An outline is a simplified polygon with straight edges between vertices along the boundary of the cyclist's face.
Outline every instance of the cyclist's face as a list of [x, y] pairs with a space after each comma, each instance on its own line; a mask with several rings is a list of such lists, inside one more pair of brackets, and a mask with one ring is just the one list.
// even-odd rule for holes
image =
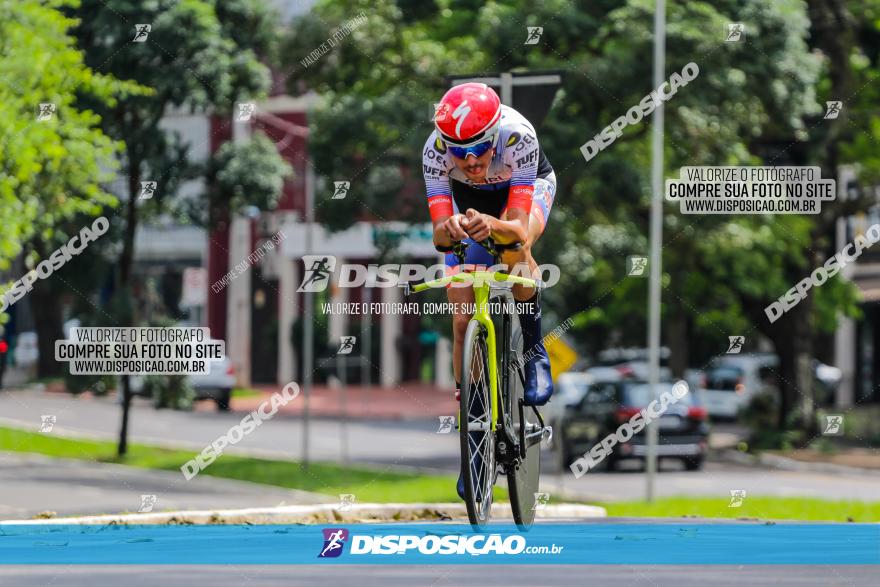
[[453, 161], [457, 168], [463, 172], [467, 178], [473, 181], [479, 181], [485, 179], [486, 174], [491, 160], [495, 152], [494, 147], [479, 157], [475, 157], [470, 155], [465, 159], [461, 159], [450, 154]]

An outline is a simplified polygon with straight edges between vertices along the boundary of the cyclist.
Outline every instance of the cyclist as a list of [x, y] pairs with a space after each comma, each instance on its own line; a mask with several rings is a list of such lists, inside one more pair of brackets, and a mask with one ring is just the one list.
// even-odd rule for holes
[[[510, 267], [525, 263], [532, 272], [538, 267], [530, 251], [543, 232], [555, 197], [556, 179], [552, 167], [540, 148], [534, 128], [519, 112], [502, 104], [494, 90], [482, 83], [464, 83], [449, 90], [443, 97], [435, 113], [435, 128], [425, 144], [423, 155], [423, 169], [429, 210], [434, 228], [433, 241], [436, 246], [449, 246], [458, 241], [468, 243], [463, 268], [452, 253], [446, 255], [447, 271], [454, 272], [493, 264], [492, 255], [476, 243], [490, 237], [497, 243], [521, 242], [523, 246], [519, 251], [504, 251], [501, 261]], [[525, 401], [527, 405], [544, 405], [553, 393], [549, 359], [541, 338], [541, 313], [535, 288], [517, 285], [513, 289], [523, 335], [524, 352], [530, 358], [524, 367], [526, 376]], [[458, 400], [461, 386], [461, 357], [463, 341], [471, 315], [457, 310], [453, 317], [453, 364]], [[471, 287], [450, 287], [447, 291], [448, 299], [459, 310], [475, 301]], [[458, 493], [464, 499], [463, 481], [459, 476]]]

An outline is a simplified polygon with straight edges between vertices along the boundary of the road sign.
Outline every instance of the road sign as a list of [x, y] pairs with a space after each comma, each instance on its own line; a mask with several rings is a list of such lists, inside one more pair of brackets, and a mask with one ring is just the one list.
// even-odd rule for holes
[[208, 279], [206, 269], [199, 267], [189, 267], [184, 269], [183, 276], [183, 285], [180, 305], [186, 307], [202, 306], [206, 304], [207, 300], [207, 283]]
[[549, 357], [551, 365], [551, 370], [554, 382], [555, 382], [560, 374], [565, 372], [572, 368], [577, 360], [578, 356], [574, 349], [566, 343], [561, 338], [544, 343]]

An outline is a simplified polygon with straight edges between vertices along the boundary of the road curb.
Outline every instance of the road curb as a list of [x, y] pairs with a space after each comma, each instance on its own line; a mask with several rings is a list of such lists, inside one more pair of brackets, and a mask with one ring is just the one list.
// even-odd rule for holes
[[779, 470], [822, 473], [859, 475], [864, 476], [880, 476], [880, 470], [867, 469], [831, 463], [802, 461], [783, 456], [763, 452], [758, 455], [750, 454], [731, 449], [716, 452], [717, 459], [726, 462], [755, 467], [769, 467]]
[[[44, 525], [76, 524], [81, 525], [130, 524], [156, 524], [179, 525], [202, 524], [258, 524], [363, 522], [424, 521], [440, 521], [467, 520], [465, 505], [461, 503], [364, 504], [355, 504], [345, 511], [340, 511], [338, 503], [330, 504], [281, 506], [269, 508], [256, 508], [221, 510], [175, 511], [169, 512], [89, 516], [62, 518], [0, 521], [0, 526], [13, 524]], [[536, 512], [536, 518], [543, 519], [606, 518], [606, 509], [596, 506], [573, 504], [545, 505]], [[494, 518], [512, 518], [510, 505], [505, 503], [493, 504], [492, 514]]]

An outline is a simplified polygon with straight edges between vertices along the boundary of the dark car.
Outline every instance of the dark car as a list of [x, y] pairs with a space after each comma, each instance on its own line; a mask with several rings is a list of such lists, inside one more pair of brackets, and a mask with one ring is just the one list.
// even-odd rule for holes
[[[620, 426], [649, 405], [652, 399], [651, 388], [647, 382], [634, 380], [613, 381], [591, 384], [583, 399], [577, 404], [568, 407], [563, 415], [558, 432], [561, 461], [565, 469], [575, 460], [592, 449], [610, 434], [615, 434]], [[688, 393], [674, 403], [669, 403], [666, 410], [656, 421], [659, 427], [658, 457], [681, 459], [688, 470], [698, 470], [702, 467], [708, 447], [708, 436], [709, 430], [707, 412], [692, 388]], [[598, 468], [612, 471], [620, 460], [630, 458], [644, 458], [646, 454], [646, 432], [644, 428], [626, 442], [616, 444], [610, 455], [603, 459]], [[661, 382], [659, 386], [658, 397], [664, 392], [672, 393], [672, 382]]]

